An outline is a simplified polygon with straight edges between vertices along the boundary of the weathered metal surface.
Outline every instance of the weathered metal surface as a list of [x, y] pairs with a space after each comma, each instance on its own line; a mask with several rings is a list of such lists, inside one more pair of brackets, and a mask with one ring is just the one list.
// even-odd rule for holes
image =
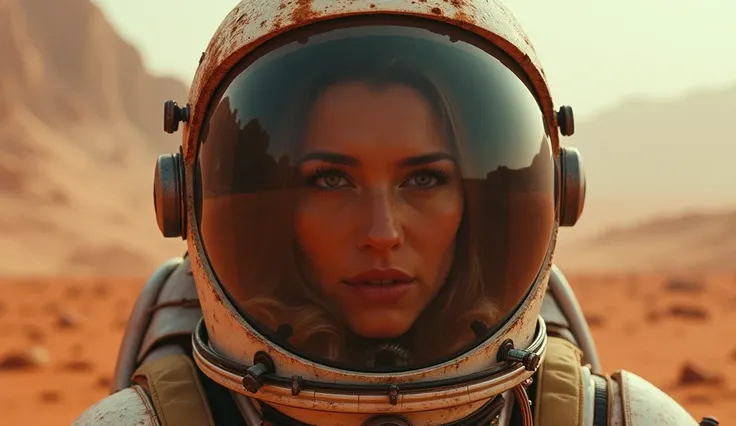
[[552, 266], [552, 271], [548, 285], [549, 291], [554, 299], [559, 305], [574, 337], [576, 342], [583, 352], [583, 364], [591, 364], [591, 370], [596, 374], [603, 374], [602, 368], [593, 336], [590, 330], [586, 319], [575, 295], [570, 285], [561, 270], [556, 266]]
[[90, 407], [76, 420], [72, 424], [72, 426], [160, 426], [160, 423], [155, 416], [153, 407], [139, 386], [134, 386], [122, 390], [103, 399], [94, 405]]
[[549, 125], [553, 148], [557, 152], [559, 145], [556, 115], [541, 63], [528, 38], [509, 11], [497, 0], [294, 0], [278, 2], [271, 0], [242, 0], [224, 20], [213, 36], [201, 60], [192, 84], [189, 99], [191, 117], [183, 133], [183, 145], [186, 163], [194, 162], [198, 133], [206, 108], [215, 89], [231, 67], [262, 43], [286, 31], [320, 21], [356, 15], [387, 14], [412, 16], [449, 23], [469, 30], [493, 42], [519, 64], [528, 77], [542, 106], [542, 111]]
[[698, 422], [679, 404], [668, 395], [646, 380], [630, 372], [622, 370], [611, 375], [614, 381], [618, 382], [621, 390], [618, 394], [613, 395], [620, 400], [621, 411], [623, 422], [617, 420], [608, 424], [622, 424], [628, 426], [697, 426]]

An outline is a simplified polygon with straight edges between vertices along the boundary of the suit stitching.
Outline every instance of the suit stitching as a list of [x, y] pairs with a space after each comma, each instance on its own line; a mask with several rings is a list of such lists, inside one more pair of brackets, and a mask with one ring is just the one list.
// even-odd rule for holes
[[[136, 393], [141, 400], [141, 402], [145, 409], [148, 415], [152, 419], [158, 419], [154, 412], [148, 401], [148, 396], [143, 394], [142, 389], [138, 386], [131, 387]], [[156, 422], [151, 422], [154, 424]]]

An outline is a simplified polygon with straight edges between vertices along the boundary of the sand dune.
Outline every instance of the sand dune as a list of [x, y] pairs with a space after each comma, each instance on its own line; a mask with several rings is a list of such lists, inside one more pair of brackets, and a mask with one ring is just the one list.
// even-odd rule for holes
[[736, 210], [730, 211], [693, 213], [670, 216], [665, 216], [603, 230], [597, 234], [584, 239], [561, 244], [557, 254], [557, 264], [567, 271], [584, 272], [666, 272], [687, 271], [704, 273], [736, 271]]

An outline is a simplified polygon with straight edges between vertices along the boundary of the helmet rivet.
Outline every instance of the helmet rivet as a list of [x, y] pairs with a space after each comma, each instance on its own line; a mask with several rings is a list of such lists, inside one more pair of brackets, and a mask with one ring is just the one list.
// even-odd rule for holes
[[165, 102], [164, 109], [164, 128], [165, 132], [172, 134], [178, 130], [179, 122], [188, 122], [190, 115], [190, 109], [189, 105], [182, 108], [174, 100], [169, 100]]
[[557, 118], [558, 126], [560, 133], [564, 136], [570, 136], [574, 134], [575, 129], [574, 120], [574, 116], [573, 112], [572, 107], [568, 106], [561, 106], [557, 114]]

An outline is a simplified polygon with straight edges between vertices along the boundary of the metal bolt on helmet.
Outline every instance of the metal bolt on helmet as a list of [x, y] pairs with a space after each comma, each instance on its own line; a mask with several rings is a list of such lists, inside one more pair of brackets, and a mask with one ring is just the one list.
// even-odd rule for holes
[[177, 132], [180, 122], [187, 122], [189, 119], [190, 110], [188, 105], [182, 108], [173, 100], [165, 101], [164, 110], [164, 130], [168, 133], [172, 133]]

